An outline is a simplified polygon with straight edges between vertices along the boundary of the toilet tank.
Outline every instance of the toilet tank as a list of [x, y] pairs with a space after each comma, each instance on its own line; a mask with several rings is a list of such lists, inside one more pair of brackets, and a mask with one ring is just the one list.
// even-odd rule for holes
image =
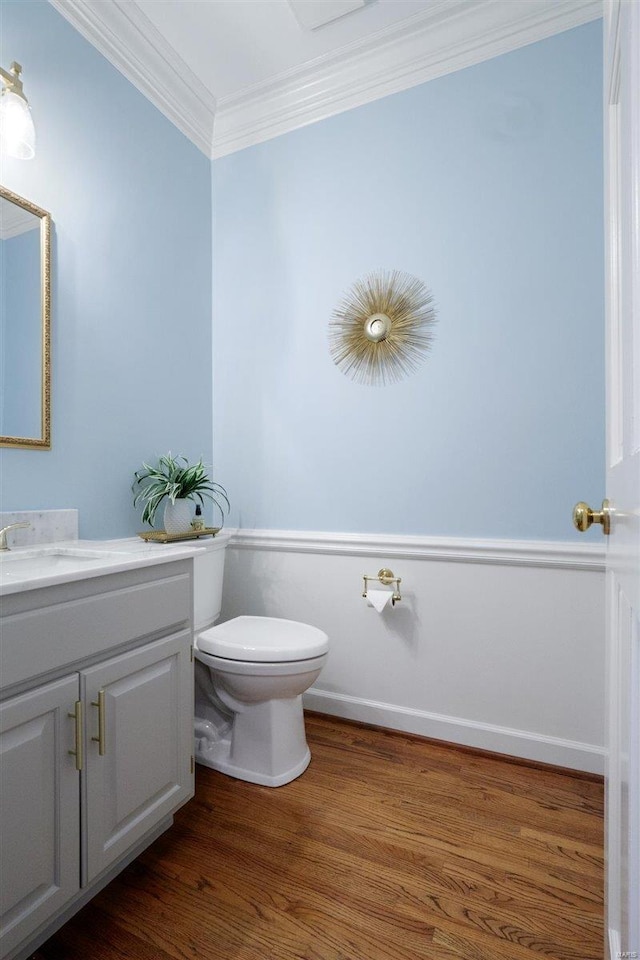
[[233, 532], [224, 530], [211, 539], [202, 539], [197, 541], [199, 551], [194, 557], [194, 630], [197, 632], [214, 623], [220, 615], [221, 608], [225, 558], [227, 544]]

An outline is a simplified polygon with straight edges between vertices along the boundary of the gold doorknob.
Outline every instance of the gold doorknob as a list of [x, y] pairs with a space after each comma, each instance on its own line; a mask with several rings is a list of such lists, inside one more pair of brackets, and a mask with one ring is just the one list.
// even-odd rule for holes
[[584, 532], [594, 523], [598, 523], [602, 525], [604, 535], [610, 535], [610, 516], [609, 501], [605, 498], [602, 503], [602, 507], [600, 511], [595, 511], [586, 503], [581, 501], [576, 504], [573, 511], [573, 521], [574, 525], [579, 531]]

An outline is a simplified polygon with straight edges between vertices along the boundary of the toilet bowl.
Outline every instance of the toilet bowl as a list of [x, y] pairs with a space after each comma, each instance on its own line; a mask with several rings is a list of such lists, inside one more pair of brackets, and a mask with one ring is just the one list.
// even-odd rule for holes
[[196, 705], [195, 748], [197, 761], [234, 777], [267, 786], [282, 786], [302, 774], [311, 760], [305, 734], [302, 695], [319, 675], [327, 658], [328, 638], [321, 630], [305, 624], [278, 618], [241, 616], [198, 634], [195, 644], [196, 668]]
[[[254, 616], [240, 616], [219, 625], [203, 627], [203, 621], [214, 622], [219, 616], [224, 562], [219, 543], [216, 556], [203, 565], [194, 559], [195, 657], [195, 759], [199, 763], [242, 780], [273, 787], [284, 785], [302, 774], [311, 760], [305, 734], [302, 695], [320, 674], [328, 655], [328, 635], [313, 626], [285, 619]], [[198, 594], [207, 590], [206, 603]]]

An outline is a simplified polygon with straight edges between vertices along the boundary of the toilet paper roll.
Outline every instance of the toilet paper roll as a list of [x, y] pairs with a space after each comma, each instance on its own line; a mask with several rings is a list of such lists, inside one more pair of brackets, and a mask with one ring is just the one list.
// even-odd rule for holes
[[391, 590], [381, 590], [371, 589], [367, 591], [367, 599], [368, 605], [373, 607], [380, 614], [382, 611], [391, 600], [393, 593]]

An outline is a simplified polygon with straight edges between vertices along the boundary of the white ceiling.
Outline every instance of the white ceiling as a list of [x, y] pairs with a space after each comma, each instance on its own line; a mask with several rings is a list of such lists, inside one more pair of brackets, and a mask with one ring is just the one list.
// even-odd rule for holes
[[[209, 157], [221, 156], [288, 131], [565, 30], [601, 16], [601, 0], [49, 0], [54, 6]], [[308, 24], [324, 19], [330, 21], [312, 28]]]
[[360, 8], [332, 22], [312, 30], [301, 26], [288, 0], [179, 0], [175, 2], [152, 0], [134, 0], [137, 6], [218, 100], [233, 96], [291, 70], [366, 38], [391, 25], [440, 4], [440, 0], [370, 0]]

